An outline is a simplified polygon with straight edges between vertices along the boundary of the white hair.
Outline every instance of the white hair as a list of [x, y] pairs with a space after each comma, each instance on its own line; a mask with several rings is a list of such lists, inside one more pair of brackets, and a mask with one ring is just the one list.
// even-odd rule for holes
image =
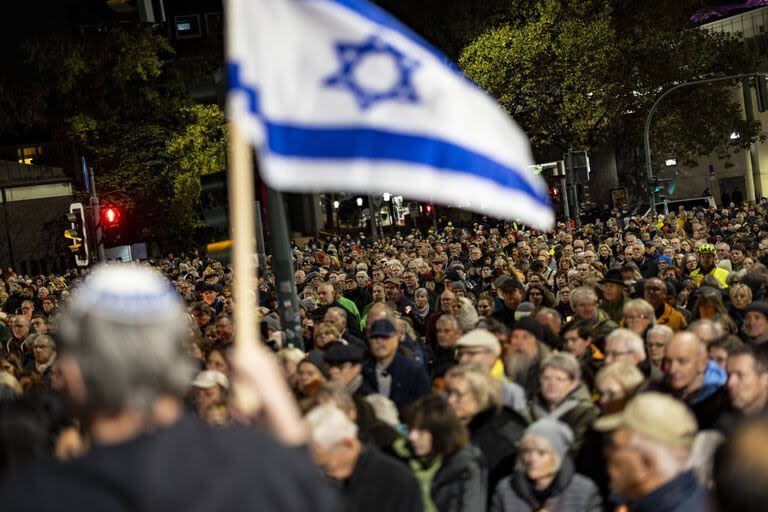
[[376, 418], [381, 421], [394, 428], [396, 428], [400, 425], [400, 421], [397, 408], [392, 400], [380, 394], [370, 394], [365, 399], [373, 408]]
[[358, 428], [356, 424], [334, 404], [328, 403], [314, 408], [304, 417], [308, 428], [311, 442], [320, 446], [326, 449], [332, 449], [344, 440], [357, 438]]
[[643, 339], [635, 332], [625, 328], [618, 328], [613, 331], [607, 336], [605, 341], [606, 345], [614, 340], [620, 341], [624, 343], [628, 350], [640, 356], [641, 361], [646, 359], [646, 354]]

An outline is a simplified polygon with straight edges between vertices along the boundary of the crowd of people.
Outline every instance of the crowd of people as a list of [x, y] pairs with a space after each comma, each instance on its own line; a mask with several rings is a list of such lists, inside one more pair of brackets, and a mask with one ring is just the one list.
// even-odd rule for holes
[[[21, 276], [8, 269], [0, 278], [0, 484], [0, 503], [24, 499], [24, 507], [53, 509], [80, 499], [99, 508], [164, 509], [175, 506], [208, 510], [233, 508], [440, 511], [761, 510], [768, 495], [768, 417], [768, 212], [765, 202], [676, 212], [656, 217], [625, 217], [618, 211], [579, 228], [562, 225], [547, 233], [489, 219], [469, 227], [449, 224], [439, 231], [398, 233], [377, 242], [347, 235], [293, 245], [296, 287], [300, 298], [301, 343], [289, 344], [281, 325], [273, 275], [267, 270], [258, 283], [259, 320], [265, 356], [244, 357], [236, 351], [231, 269], [217, 261], [184, 255], [136, 264], [115, 264], [91, 273], [76, 269], [63, 276]], [[249, 416], [235, 406], [233, 390], [238, 379], [259, 390], [260, 414]], [[42, 482], [54, 481], [51, 492], [40, 495]]]

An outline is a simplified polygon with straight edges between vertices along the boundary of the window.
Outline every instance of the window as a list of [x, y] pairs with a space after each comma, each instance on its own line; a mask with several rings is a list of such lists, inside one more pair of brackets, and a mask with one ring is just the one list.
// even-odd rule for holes
[[214, 12], [205, 14], [206, 30], [209, 35], [214, 34], [219, 34], [223, 33], [222, 18], [222, 14], [217, 12]]
[[42, 147], [38, 146], [31, 147], [23, 147], [17, 149], [17, 157], [18, 163], [31, 165], [38, 162], [42, 154]]
[[177, 39], [199, 38], [201, 34], [200, 18], [199, 15], [185, 15], [183, 16], [176, 16], [175, 21], [176, 35]]

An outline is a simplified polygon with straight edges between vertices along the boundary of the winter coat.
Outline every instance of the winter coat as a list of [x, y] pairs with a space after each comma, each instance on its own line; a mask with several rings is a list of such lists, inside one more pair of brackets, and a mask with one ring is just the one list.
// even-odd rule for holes
[[597, 488], [592, 481], [580, 474], [576, 474], [570, 459], [566, 457], [552, 484], [552, 495], [543, 503], [539, 503], [534, 496], [531, 482], [523, 472], [518, 470], [501, 481], [495, 490], [490, 508], [491, 512], [523, 512], [545, 510], [556, 512], [602, 512], [602, 501]]
[[480, 412], [469, 422], [468, 427], [471, 442], [483, 453], [488, 467], [488, 489], [489, 495], [500, 480], [513, 471], [517, 458], [517, 446], [523, 435], [527, 422], [523, 416], [508, 407], [504, 407], [500, 409], [490, 408]]
[[426, 467], [416, 459], [411, 459], [409, 463], [421, 485], [425, 512], [466, 512], [485, 511], [487, 507], [487, 480], [488, 476], [484, 458], [480, 450], [471, 444], [467, 444], [454, 454], [444, 459], [440, 457], [434, 460], [432, 464]]

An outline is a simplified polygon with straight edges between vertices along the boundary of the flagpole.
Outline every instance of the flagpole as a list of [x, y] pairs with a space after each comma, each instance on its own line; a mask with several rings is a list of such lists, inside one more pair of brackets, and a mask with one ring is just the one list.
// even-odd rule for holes
[[[234, 358], [241, 358], [248, 350], [247, 344], [255, 344], [259, 342], [256, 313], [258, 305], [256, 266], [253, 239], [255, 228], [253, 213], [253, 206], [255, 199], [252, 155], [251, 148], [237, 124], [229, 122], [229, 165], [228, 174], [229, 208], [232, 248], [234, 307], [234, 314], [236, 329]], [[252, 413], [258, 408], [258, 400], [253, 389], [247, 386], [240, 386], [236, 391], [241, 412]]]

